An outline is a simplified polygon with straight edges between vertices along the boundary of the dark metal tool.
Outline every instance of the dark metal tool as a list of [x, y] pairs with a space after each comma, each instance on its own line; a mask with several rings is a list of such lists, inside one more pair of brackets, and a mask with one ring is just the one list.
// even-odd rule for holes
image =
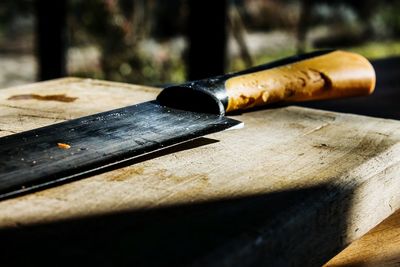
[[0, 200], [5, 198], [82, 176], [106, 167], [136, 158], [142, 155], [238, 125], [240, 122], [224, 116], [226, 112], [246, 109], [279, 101], [301, 101], [370, 94], [373, 90], [375, 82], [374, 70], [366, 59], [356, 54], [340, 51], [321, 51], [288, 58], [240, 72], [192, 82], [166, 88], [159, 95], [156, 100], [101, 113], [56, 124], [0, 138]]

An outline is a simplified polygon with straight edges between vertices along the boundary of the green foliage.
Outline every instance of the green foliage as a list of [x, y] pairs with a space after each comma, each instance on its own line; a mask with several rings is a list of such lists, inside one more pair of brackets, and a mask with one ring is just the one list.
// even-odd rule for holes
[[385, 58], [385, 57], [396, 56], [400, 55], [400, 41], [392, 40], [393, 41], [388, 41], [380, 42], [376, 41], [372, 42], [368, 42], [362, 45], [349, 48], [348, 50], [358, 53], [359, 53], [370, 59]]

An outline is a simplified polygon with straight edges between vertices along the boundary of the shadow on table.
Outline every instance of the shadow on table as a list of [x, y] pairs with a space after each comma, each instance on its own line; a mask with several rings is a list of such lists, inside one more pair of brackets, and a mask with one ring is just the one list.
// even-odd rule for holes
[[5, 229], [0, 232], [0, 248], [3, 256], [1, 261], [3, 266], [179, 266], [185, 265], [206, 266], [315, 266], [319, 266], [331, 258], [343, 248], [344, 244], [343, 238], [346, 234], [346, 215], [351, 203], [351, 192], [327, 184], [306, 189], [285, 191], [233, 199], [218, 200], [201, 203], [194, 203], [147, 210], [138, 210], [26, 227], [20, 226], [14, 229]]

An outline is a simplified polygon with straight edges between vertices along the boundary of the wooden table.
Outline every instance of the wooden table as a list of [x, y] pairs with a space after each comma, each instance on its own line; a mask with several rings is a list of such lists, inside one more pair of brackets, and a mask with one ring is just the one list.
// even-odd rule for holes
[[[354, 115], [329, 112], [291, 106], [251, 112], [233, 117], [246, 123], [244, 129], [221, 132], [151, 155], [114, 170], [38, 192], [0, 202], [0, 249], [6, 256], [2, 264], [15, 265], [127, 265], [167, 266], [188, 265], [201, 266], [322, 265], [351, 242], [360, 237], [400, 207], [400, 178], [400, 122]], [[153, 88], [94, 80], [69, 78], [0, 90], [0, 135], [2, 136], [106, 110], [153, 99], [159, 91]]]

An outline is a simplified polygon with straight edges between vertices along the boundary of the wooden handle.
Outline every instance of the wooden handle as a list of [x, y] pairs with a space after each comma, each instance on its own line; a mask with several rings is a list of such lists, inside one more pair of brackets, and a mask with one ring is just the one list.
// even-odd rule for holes
[[160, 93], [157, 99], [161, 104], [183, 109], [203, 112], [224, 114], [228, 112], [247, 109], [275, 102], [284, 101], [294, 102], [367, 95], [373, 92], [375, 84], [375, 72], [368, 60], [358, 54], [341, 51], [318, 51], [310, 53], [292, 57], [255, 67], [239, 72], [191, 82], [166, 88]]
[[289, 64], [273, 68], [231, 77], [225, 81], [225, 87], [228, 98], [228, 103], [226, 112], [251, 108], [256, 106], [260, 106], [279, 101], [304, 101], [325, 99], [345, 97], [367, 95], [373, 92], [375, 85], [375, 73], [373, 68], [367, 59], [357, 54], [341, 51], [335, 51]]

